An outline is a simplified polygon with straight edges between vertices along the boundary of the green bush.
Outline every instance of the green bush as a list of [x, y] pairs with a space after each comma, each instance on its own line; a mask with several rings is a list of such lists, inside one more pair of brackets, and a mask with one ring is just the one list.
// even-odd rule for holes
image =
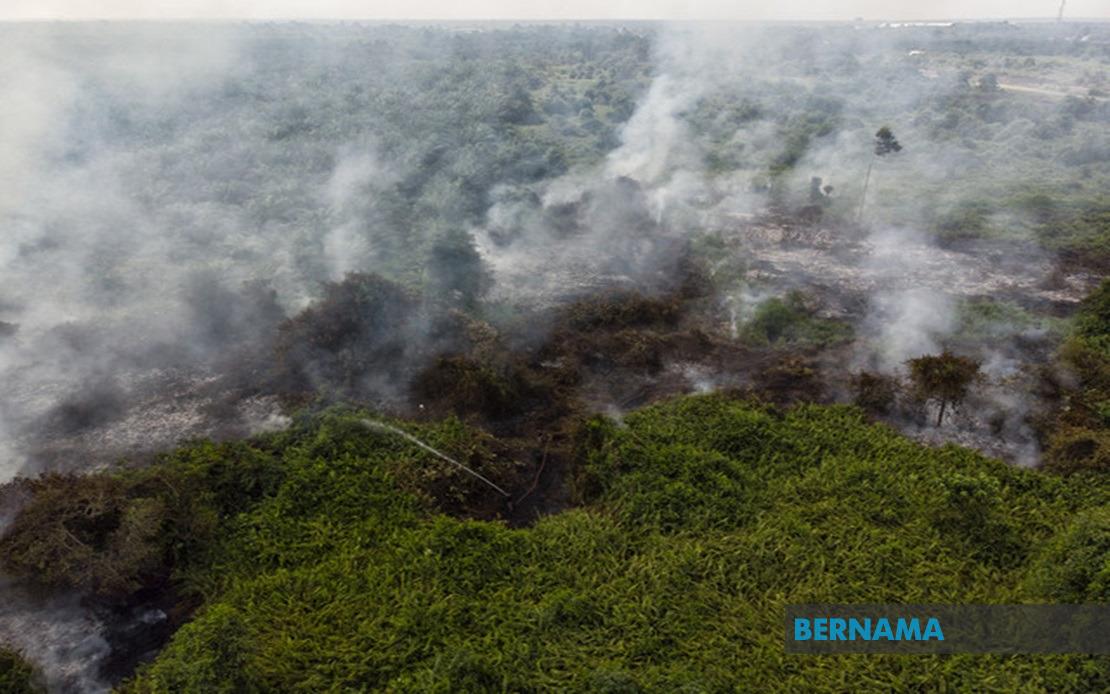
[[25, 486], [32, 498], [0, 540], [1, 565], [12, 573], [51, 586], [91, 591], [102, 595], [120, 597], [167, 578], [173, 570], [207, 549], [218, 533], [221, 521], [277, 489], [281, 474], [270, 455], [244, 444], [217, 444], [202, 442], [181, 449], [151, 468], [81, 476], [53, 474], [14, 483]]
[[867, 372], [861, 372], [854, 378], [853, 383], [855, 394], [854, 400], [856, 405], [868, 412], [874, 414], [885, 414], [890, 412], [894, 406], [901, 388], [897, 379], [879, 373]]
[[1105, 603], [1110, 601], [1110, 505], [1081, 513], [1056, 537], [1047, 543], [1031, 570], [1031, 585], [1047, 600], [1068, 603]]
[[45, 691], [40, 674], [18, 653], [10, 649], [0, 646], [0, 692], [7, 694], [37, 694]]
[[502, 374], [492, 367], [461, 356], [440, 357], [416, 377], [413, 386], [414, 394], [424, 402], [440, 403], [450, 410], [460, 414], [475, 413], [494, 418], [512, 413], [517, 409], [517, 404], [524, 398], [527, 385], [516, 373]]
[[[801, 602], [1020, 602], [1044, 598], [1033, 573], [1058, 564], [1056, 556], [1082, 556], [1066, 585], [1082, 585], [1088, 598], [1102, 595], [1098, 560], [1104, 527], [1084, 518], [1110, 503], [1110, 488], [1100, 479], [1062, 478], [1014, 468], [958, 447], [929, 448], [911, 442], [849, 407], [801, 406], [787, 412], [715, 395], [675, 399], [630, 414], [622, 424], [595, 418], [580, 431], [576, 484], [583, 506], [521, 528], [442, 517], [398, 485], [396, 457], [427, 463], [400, 442], [345, 426], [352, 416], [333, 412], [310, 419], [269, 443], [281, 452], [285, 475], [277, 491], [244, 508], [209, 555], [192, 563], [190, 576], [207, 603], [158, 658], [121, 689], [126, 692], [387, 690], [393, 691], [729, 691], [757, 684], [765, 691], [842, 691], [846, 686], [880, 691], [939, 688], [997, 691], [1094, 691], [1110, 681], [1105, 659], [1032, 657], [956, 659], [941, 657], [782, 659], [781, 622], [784, 605]], [[448, 429], [422, 426], [420, 435], [451, 450]], [[1078, 527], [1056, 537], [1056, 527]]]
[[1025, 331], [1042, 330], [1058, 338], [1063, 331], [1065, 321], [1036, 315], [1014, 303], [1005, 301], [982, 299], [974, 299], [961, 302], [958, 308], [958, 328], [955, 332], [959, 340], [969, 343], [977, 343], [1004, 338], [1010, 338]]
[[1084, 471], [1110, 472], [1110, 428], [1100, 428], [1096, 429], [1078, 426], [1061, 425], [1051, 433], [1045, 453], [1045, 465], [1055, 471], [1065, 473]]
[[1025, 557], [1023, 548], [1001, 506], [1002, 491], [1000, 482], [990, 475], [979, 473], [974, 475], [955, 473], [942, 481], [943, 501], [936, 517], [937, 526], [940, 531], [964, 540], [970, 554], [985, 562], [1005, 566], [1014, 565]]
[[951, 241], [982, 237], [989, 232], [990, 215], [995, 211], [990, 203], [978, 201], [963, 201], [954, 208], [937, 216], [933, 224], [935, 233], [944, 241]]
[[975, 360], [945, 351], [938, 355], [927, 355], [908, 360], [906, 364], [909, 368], [913, 394], [920, 402], [935, 401], [938, 405], [937, 427], [942, 424], [945, 412], [948, 407], [956, 408], [963, 402], [973, 384], [981, 379], [980, 364]]
[[1103, 472], [1110, 470], [1110, 280], [1104, 280], [1100, 287], [1084, 300], [1075, 318], [1073, 333], [1059, 351], [1060, 360], [1076, 376], [1077, 384], [1064, 392], [1066, 407], [1062, 408], [1047, 435], [1048, 444], [1044, 461], [1049, 468], [1064, 473], [1093, 470]]
[[1110, 359], [1110, 279], [1104, 279], [1100, 286], [1084, 299], [1076, 319], [1075, 328], [1076, 334], [1082, 338], [1089, 340]]
[[1068, 261], [1104, 270], [1110, 266], [1110, 202], [1103, 197], [1080, 201], [1054, 208], [1050, 214], [1044, 215], [1034, 230], [1036, 236], [1045, 247], [1058, 252]]
[[796, 291], [783, 298], [771, 298], [760, 304], [754, 315], [741, 329], [741, 338], [756, 345], [799, 344], [823, 345], [851, 338], [851, 327], [847, 324], [836, 320], [820, 318], [805, 306], [804, 297]]
[[157, 497], [132, 497], [122, 479], [105, 476], [86, 478], [50, 475], [32, 483], [33, 500], [21, 513], [0, 543], [5, 568], [18, 575], [29, 576], [51, 585], [71, 587], [106, 594], [124, 594], [138, 589], [144, 581], [162, 567], [163, 545], [158, 531], [167, 520], [167, 506]]

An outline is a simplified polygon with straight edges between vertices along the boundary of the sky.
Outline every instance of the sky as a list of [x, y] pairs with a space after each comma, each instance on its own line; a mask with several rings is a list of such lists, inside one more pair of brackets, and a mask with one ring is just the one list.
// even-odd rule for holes
[[[666, 19], [801, 20], [900, 19], [904, 20], [1055, 17], [1061, 0], [774, 0], [526, 0], [58, 0], [0, 0], [0, 20], [43, 19], [354, 19]], [[1068, 0], [1065, 18], [1110, 18], [1110, 0]]]

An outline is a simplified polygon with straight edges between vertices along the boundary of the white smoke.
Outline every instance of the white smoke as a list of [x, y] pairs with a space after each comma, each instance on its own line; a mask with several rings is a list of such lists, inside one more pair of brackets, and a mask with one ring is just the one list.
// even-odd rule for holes
[[338, 280], [348, 273], [364, 269], [372, 262], [373, 250], [364, 228], [366, 221], [365, 211], [375, 195], [397, 180], [397, 167], [385, 165], [372, 142], [359, 147], [349, 146], [340, 151], [334, 171], [323, 192], [324, 200], [337, 224], [326, 233], [323, 251], [329, 267], [329, 279]]
[[82, 605], [79, 595], [36, 596], [0, 575], [0, 593], [5, 597], [0, 603], [0, 643], [14, 645], [44, 673], [49, 692], [79, 692], [83, 694], [106, 694], [112, 687], [99, 676], [99, 667], [111, 651], [102, 634], [104, 625], [94, 614]]
[[628, 176], [650, 186], [661, 183], [679, 169], [698, 165], [698, 149], [691, 146], [687, 125], [681, 116], [685, 110], [691, 108], [702, 90], [701, 80], [690, 82], [682, 76], [665, 73], [654, 80], [643, 101], [621, 132], [622, 144], [607, 157], [606, 174], [611, 177]]
[[880, 364], [884, 370], [896, 371], [909, 359], [938, 352], [941, 347], [940, 339], [951, 331], [954, 323], [952, 302], [948, 297], [933, 290], [920, 288], [877, 293], [872, 299], [873, 311], [870, 321], [877, 333]]

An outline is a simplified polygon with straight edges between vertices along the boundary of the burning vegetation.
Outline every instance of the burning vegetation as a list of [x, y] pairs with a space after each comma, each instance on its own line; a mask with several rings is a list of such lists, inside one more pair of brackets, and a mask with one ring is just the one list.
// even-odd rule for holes
[[[41, 28], [8, 43], [33, 75], [56, 80], [61, 106], [24, 83], [0, 87], [54, 118], [64, 143], [47, 148], [32, 125], [0, 114], [0, 175], [15, 165], [38, 190], [0, 191], [0, 217], [16, 241], [0, 241], [0, 448], [0, 590], [12, 595], [1, 616], [0, 688], [140, 692], [357, 689], [401, 691], [726, 691], [757, 681], [774, 690], [931, 687], [1099, 691], [1110, 681], [1106, 659], [854, 660], [836, 664], [775, 659], [783, 605], [796, 602], [1106, 602], [1110, 553], [1110, 280], [1104, 97], [1030, 98], [966, 56], [966, 45], [982, 45], [992, 70], [1047, 75], [1104, 67], [1106, 39], [1078, 42], [1062, 28], [955, 26], [888, 37], [860, 27], [784, 27], [718, 36], [698, 28], [521, 27], [455, 32], [440, 28], [278, 25], [245, 29]], [[144, 55], [148, 31], [181, 50], [174, 89], [118, 68]], [[65, 616], [99, 641], [70, 649], [71, 631], [26, 633], [34, 615]], [[85, 37], [63, 50], [53, 30]]]

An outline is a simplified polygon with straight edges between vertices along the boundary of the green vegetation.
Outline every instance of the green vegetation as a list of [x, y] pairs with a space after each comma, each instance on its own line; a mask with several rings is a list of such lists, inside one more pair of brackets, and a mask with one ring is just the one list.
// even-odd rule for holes
[[276, 489], [282, 477], [281, 469], [267, 452], [244, 444], [215, 444], [203, 442], [176, 452], [159, 464], [143, 469], [87, 476], [49, 475], [19, 482], [34, 496], [0, 541], [0, 554], [9, 573], [30, 578], [48, 586], [82, 589], [117, 598], [166, 579], [174, 568], [188, 561], [217, 538], [220, 521]]
[[932, 229], [939, 239], [946, 242], [980, 238], [1032, 240], [1070, 262], [1105, 270], [1110, 264], [1110, 204], [1103, 193], [1077, 194], [1074, 186], [1061, 184], [1055, 187], [1025, 190], [1029, 186], [1018, 186], [1018, 192], [989, 198], [964, 198], [953, 204], [926, 215]]
[[418, 319], [419, 302], [400, 286], [377, 275], [351, 273], [341, 282], [324, 284], [321, 299], [281, 325], [276, 346], [276, 376], [280, 388], [288, 392], [309, 392], [315, 388], [351, 392], [374, 370], [388, 374], [396, 370], [397, 362], [404, 356], [409, 326]]
[[[0, 542], [5, 570], [48, 586], [89, 590], [117, 599], [172, 578], [193, 590], [190, 568], [201, 564], [232, 528], [247, 520], [240, 512], [268, 499], [270, 504], [331, 504], [330, 520], [297, 525], [298, 512], [285, 506], [287, 517], [271, 519], [276, 525], [247, 531], [271, 548], [260, 552], [272, 558], [289, 551], [327, 551], [326, 527], [342, 527], [344, 514], [358, 519], [367, 513], [391, 514], [397, 510], [430, 507], [434, 498], [442, 509], [461, 515], [489, 510], [481, 483], [396, 436], [367, 428], [361, 421], [367, 414], [334, 409], [310, 418], [291, 431], [249, 444], [199, 442], [174, 452], [150, 467], [84, 476], [51, 475], [18, 482], [34, 495]], [[514, 463], [499, 456], [493, 439], [450, 418], [432, 427], [410, 427], [413, 434], [502, 483], [513, 474]], [[392, 491], [373, 486], [388, 478]], [[350, 471], [363, 467], [365, 480]], [[384, 495], [375, 501], [374, 488]]]
[[442, 297], [447, 301], [468, 308], [475, 308], [493, 284], [493, 279], [488, 269], [484, 267], [482, 259], [475, 247], [473, 239], [464, 229], [454, 228], [445, 233], [433, 242], [425, 271], [428, 278], [424, 283], [432, 295]]
[[1059, 209], [1055, 209], [1036, 229], [1037, 236], [1047, 248], [1059, 251], [1068, 259], [1077, 262], [1094, 263], [1104, 269], [1110, 266], [1110, 216], [1110, 202], [1101, 199], [1086, 204], [1072, 205]]
[[1065, 401], [1050, 431], [1046, 459], [1049, 467], [1066, 472], [1087, 469], [1110, 471], [1110, 280], [1104, 280], [1100, 287], [1085, 300], [1075, 320], [1073, 333], [1061, 349], [1060, 356], [1063, 363], [1076, 377], [1078, 382], [1065, 393]]
[[1110, 601], [1110, 507], [1102, 506], [1077, 515], [1066, 529], [1044, 547], [1039, 558], [1035, 561], [1031, 573], [1031, 584], [1036, 591], [1054, 601], [1070, 603]]
[[939, 355], [928, 355], [909, 360], [908, 364], [913, 393], [922, 402], [935, 401], [938, 405], [937, 427], [942, 424], [946, 410], [950, 407], [958, 407], [966, 397], [972, 384], [981, 377], [979, 362], [946, 351]]
[[475, 414], [494, 418], [510, 416], [517, 412], [530, 394], [530, 386], [524, 373], [516, 371], [506, 374], [500, 373], [490, 366], [462, 357], [443, 357], [420, 373], [413, 385], [414, 395], [423, 401], [430, 401], [442, 404], [460, 415]]
[[777, 345], [812, 345], [821, 346], [850, 339], [852, 335], [851, 325], [844, 322], [817, 316], [814, 311], [806, 306], [804, 294], [793, 292], [782, 298], [771, 298], [760, 304], [754, 315], [742, 328], [740, 338], [756, 346]]
[[986, 299], [963, 300], [957, 308], [958, 327], [953, 333], [962, 342], [974, 343], [1013, 337], [1017, 333], [1042, 331], [1057, 338], [1062, 337], [1067, 331], [1067, 322], [1061, 319], [1035, 314], [1012, 302]]
[[1100, 287], [1086, 298], [1076, 320], [1076, 338], [1083, 341], [1088, 348], [1098, 352], [1103, 356], [1110, 357], [1110, 279], [1103, 281]]
[[854, 395], [854, 403], [867, 412], [876, 415], [888, 414], [895, 406], [901, 385], [896, 377], [865, 371], [856, 375], [853, 381]]
[[0, 692], [7, 694], [38, 694], [46, 689], [41, 685], [39, 675], [30, 664], [26, 662], [20, 654], [6, 648], [0, 647]]
[[991, 235], [990, 218], [994, 208], [984, 201], [976, 200], [963, 200], [950, 209], [944, 211], [935, 217], [932, 224], [935, 233], [943, 241], [952, 241], [973, 238], [979, 238]]
[[[1074, 80], [1078, 65], [1097, 75], [1105, 66], [1103, 31], [1087, 42], [1020, 26], [906, 27], [873, 42], [857, 27], [762, 27], [704, 75], [703, 95], [685, 102], [682, 65], [646, 26], [427, 27], [274, 25], [234, 29], [253, 35], [228, 73], [178, 102], [124, 98], [108, 80], [84, 79], [65, 129], [89, 135], [52, 143], [46, 158], [89, 172], [50, 179], [79, 182], [103, 169], [165, 243], [153, 251], [103, 241], [120, 220], [64, 205], [17, 254], [22, 277], [49, 276], [71, 225], [97, 287], [78, 315], [116, 314], [117, 292], [176, 283], [130, 279], [151, 257], [176, 259], [185, 270], [272, 278], [285, 300], [301, 301], [319, 279], [361, 269], [321, 286], [315, 301], [286, 321], [276, 292], [259, 283], [241, 308], [217, 289], [191, 297], [201, 335], [238, 367], [243, 393], [277, 396], [297, 415], [288, 430], [237, 443], [192, 442], [147, 467], [15, 481], [28, 501], [0, 539], [4, 573], [49, 589], [78, 589], [100, 608], [167, 595], [190, 620], [123, 692], [459, 692], [990, 691], [1081, 692], [1110, 690], [1110, 660], [1084, 657], [786, 657], [782, 650], [783, 607], [798, 602], [1010, 603], [1108, 601], [1110, 592], [1110, 280], [1086, 301], [1073, 323], [1000, 300], [964, 301], [950, 348], [963, 352], [1038, 331], [1064, 343], [1043, 385], [1045, 470], [1020, 470], [957, 447], [925, 448], [866, 418], [902, 416], [903, 394], [939, 404], [938, 425], [978, 377], [978, 363], [947, 352], [910, 361], [911, 393], [895, 377], [863, 371], [851, 383], [858, 407], [774, 406], [842, 396], [849, 374], [837, 373], [852, 324], [823, 315], [818, 298], [795, 292], [759, 303], [733, 340], [720, 331], [720, 300], [768, 274], [751, 227], [767, 231], [767, 243], [846, 251], [869, 230], [856, 223], [866, 201], [869, 223], [928, 230], [951, 245], [987, 240], [1039, 244], [1064, 266], [1110, 267], [1109, 104], [1095, 98], [1039, 99], [1006, 91], [1007, 74]], [[533, 311], [493, 284], [483, 253], [520, 240], [522, 252], [552, 252], [580, 240], [615, 262], [559, 288], [575, 296], [595, 279], [638, 287]], [[666, 98], [629, 142], [667, 156], [659, 175], [613, 178], [623, 128], [650, 85]], [[0, 649], [0, 692], [35, 691], [38, 677], [18, 654]], [[388, 427], [405, 431], [512, 491], [512, 503]], [[657, 401], [703, 381], [741, 383], [762, 403], [724, 394]], [[419, 412], [420, 422], [389, 420], [332, 402], [382, 400]], [[68, 61], [102, 52], [112, 36], [76, 28]], [[599, 403], [625, 409], [650, 401], [620, 422], [588, 416]], [[834, 306], [858, 319], [864, 310], [850, 290]], [[96, 408], [64, 405], [57, 420], [81, 420]], [[58, 327], [80, 354], [82, 325]], [[222, 346], [252, 342], [258, 351], [240, 359]], [[0, 341], [23, 340], [14, 323], [0, 322]], [[258, 313], [263, 330], [238, 319]]]
[[[1110, 490], [1103, 477], [1082, 474], [1060, 477], [1015, 468], [954, 446], [932, 449], [915, 444], [847, 407], [800, 406], [786, 412], [721, 395], [675, 399], [634, 413], [622, 424], [593, 419], [578, 433], [580, 465], [574, 475], [579, 507], [516, 530], [490, 521], [460, 520], [442, 514], [444, 491], [421, 493], [423, 474], [439, 474], [436, 461], [403, 442], [360, 426], [361, 413], [335, 410], [302, 419], [289, 431], [242, 447], [188, 447], [143, 474], [197, 480], [219, 531], [205, 536], [202, 548], [181, 554], [174, 576], [184, 592], [203, 598], [203, 606], [159, 657], [122, 688], [124, 692], [385, 690], [398, 691], [723, 691], [755, 682], [772, 691], [942, 687], [996, 691], [1095, 691], [1110, 686], [1110, 666], [1105, 659], [1073, 657], [864, 657], [793, 659], [781, 654], [781, 616], [785, 604], [810, 601], [987, 602], [1104, 599], [1110, 562], [1106, 520]], [[499, 466], [482, 436], [450, 421], [418, 428], [421, 437], [495, 476]], [[252, 473], [222, 462], [230, 456], [256, 463]], [[485, 494], [460, 476], [454, 491]]]

